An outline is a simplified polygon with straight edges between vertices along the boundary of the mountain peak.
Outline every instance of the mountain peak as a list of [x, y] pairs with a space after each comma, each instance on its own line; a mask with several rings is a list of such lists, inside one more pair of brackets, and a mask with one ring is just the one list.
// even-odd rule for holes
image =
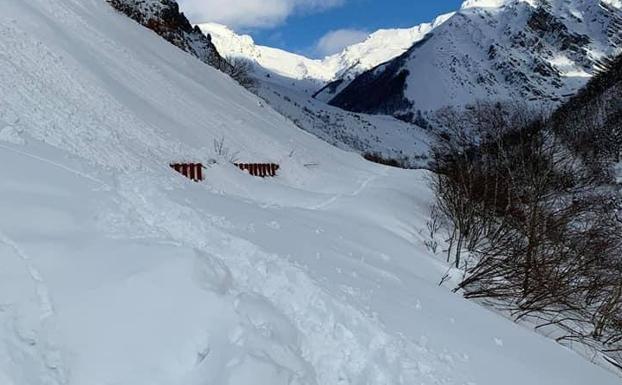
[[504, 6], [512, 2], [527, 2], [531, 4], [535, 2], [535, 0], [466, 0], [461, 4], [461, 9], [476, 8], [499, 8]]
[[310, 80], [318, 85], [323, 85], [327, 82], [342, 78], [351, 79], [363, 72], [392, 59], [404, 53], [415, 43], [420, 40], [429, 32], [449, 19], [455, 13], [449, 13], [438, 17], [430, 23], [425, 23], [409, 28], [381, 29], [372, 33], [362, 42], [347, 47], [340, 52], [322, 59], [313, 59], [280, 49], [267, 47], [255, 44], [251, 36], [238, 34], [227, 26], [215, 23], [206, 23], [198, 25], [205, 34], [210, 34], [216, 47], [223, 55], [239, 57], [252, 61], [270, 72], [295, 80]]

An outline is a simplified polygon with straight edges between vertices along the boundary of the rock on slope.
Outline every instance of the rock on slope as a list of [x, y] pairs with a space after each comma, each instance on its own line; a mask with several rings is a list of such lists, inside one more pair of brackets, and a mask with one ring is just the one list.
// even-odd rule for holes
[[330, 104], [357, 112], [386, 113], [412, 120], [418, 111], [432, 111], [448, 105], [464, 105], [479, 100], [517, 100], [540, 105], [556, 104], [585, 84], [605, 57], [620, 51], [620, 25], [622, 4], [617, 0], [469, 0], [464, 3], [461, 9], [400, 57], [362, 74], [331, 100]]
[[[104, 0], [4, 0], [0, 17], [0, 90], [0, 172], [0, 383], [10, 385], [98, 385], [102, 384], [163, 385], [252, 385], [383, 385], [542, 384], [553, 385], [618, 384], [620, 379], [551, 342], [437, 286], [445, 266], [425, 250], [423, 233], [430, 194], [425, 185], [425, 173], [389, 169], [367, 163], [304, 133], [224, 75], [114, 11]], [[243, 161], [278, 161], [282, 166], [278, 178], [261, 180], [240, 172], [212, 151], [212, 141], [222, 136]], [[205, 161], [216, 157], [204, 183], [193, 183], [168, 168], [170, 161]]]
[[179, 11], [179, 6], [175, 0], [107, 0], [114, 8], [130, 17], [142, 25], [152, 30], [173, 44], [212, 66], [219, 69], [226, 69], [229, 65], [221, 56], [209, 37], [204, 35], [199, 28], [193, 27], [183, 13]]

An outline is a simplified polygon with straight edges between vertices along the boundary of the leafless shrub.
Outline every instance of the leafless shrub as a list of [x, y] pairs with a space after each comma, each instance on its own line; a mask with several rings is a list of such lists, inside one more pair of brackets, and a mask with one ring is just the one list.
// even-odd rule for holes
[[238, 162], [239, 151], [232, 151], [229, 147], [225, 145], [225, 138], [221, 137], [220, 139], [214, 139], [213, 144], [214, 152], [217, 157], [226, 161], [230, 163], [234, 163]]
[[252, 75], [253, 68], [253, 64], [248, 60], [243, 58], [231, 56], [226, 59], [229, 65], [225, 72], [242, 86], [250, 91], [256, 91], [257, 83], [255, 79]]
[[409, 163], [407, 157], [399, 158], [391, 158], [383, 156], [380, 152], [367, 152], [362, 155], [367, 160], [376, 163], [392, 167], [401, 168], [409, 168]]
[[436, 237], [438, 232], [441, 228], [442, 224], [442, 216], [437, 206], [433, 205], [431, 208], [430, 216], [430, 220], [427, 221], [426, 226], [428, 239], [424, 243], [427, 249], [436, 255], [438, 249], [439, 243]]
[[[450, 110], [441, 112], [446, 131], [440, 135], [439, 145], [435, 150], [434, 162], [436, 173], [432, 184], [437, 196], [436, 208], [449, 234], [447, 257], [456, 267], [465, 269], [465, 277], [456, 290], [463, 290], [466, 297], [494, 299], [504, 304], [517, 318], [532, 317], [540, 320], [540, 327], [554, 325], [566, 332], [559, 340], [579, 341], [607, 352], [610, 358], [622, 352], [622, 223], [616, 215], [620, 207], [620, 196], [606, 185], [599, 184], [590, 167], [555, 135], [541, 115], [518, 108], [514, 109], [497, 105], [479, 105], [463, 114]], [[466, 263], [464, 252], [473, 257]]]

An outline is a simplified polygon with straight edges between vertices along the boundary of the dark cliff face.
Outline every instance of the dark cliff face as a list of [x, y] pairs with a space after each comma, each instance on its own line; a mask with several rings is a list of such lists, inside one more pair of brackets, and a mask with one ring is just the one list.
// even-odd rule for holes
[[390, 114], [402, 110], [407, 109], [413, 105], [404, 96], [404, 92], [409, 71], [401, 68], [401, 63], [394, 62], [389, 65], [387, 69], [375, 72], [370, 70], [360, 76], [328, 103], [334, 106], [354, 112], [380, 114]]
[[113, 7], [142, 25], [152, 30], [171, 43], [183, 50], [195, 56], [204, 62], [222, 71], [227, 71], [231, 65], [221, 56], [209, 37], [204, 35], [197, 27], [193, 27], [184, 14], [180, 12], [178, 4], [173, 0], [107, 0]]

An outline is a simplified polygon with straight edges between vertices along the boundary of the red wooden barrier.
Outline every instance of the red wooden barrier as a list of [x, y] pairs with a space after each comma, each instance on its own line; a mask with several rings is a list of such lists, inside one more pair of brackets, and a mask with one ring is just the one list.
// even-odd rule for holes
[[[271, 163], [236, 163], [235, 165], [242, 170], [247, 172], [251, 175], [259, 177], [273, 177], [277, 175], [277, 171], [281, 167], [277, 164]], [[204, 177], [203, 170], [204, 166], [200, 163], [174, 163], [169, 166], [175, 170], [175, 171], [196, 182], [203, 181]]]
[[259, 177], [272, 177], [276, 176], [277, 170], [281, 167], [277, 164], [269, 163], [236, 163], [235, 165], [239, 168], [244, 171], [248, 171], [251, 175]]
[[200, 163], [177, 163], [169, 165], [171, 168], [188, 178], [196, 182], [203, 181], [204, 179], [203, 174], [203, 170], [204, 166]]

